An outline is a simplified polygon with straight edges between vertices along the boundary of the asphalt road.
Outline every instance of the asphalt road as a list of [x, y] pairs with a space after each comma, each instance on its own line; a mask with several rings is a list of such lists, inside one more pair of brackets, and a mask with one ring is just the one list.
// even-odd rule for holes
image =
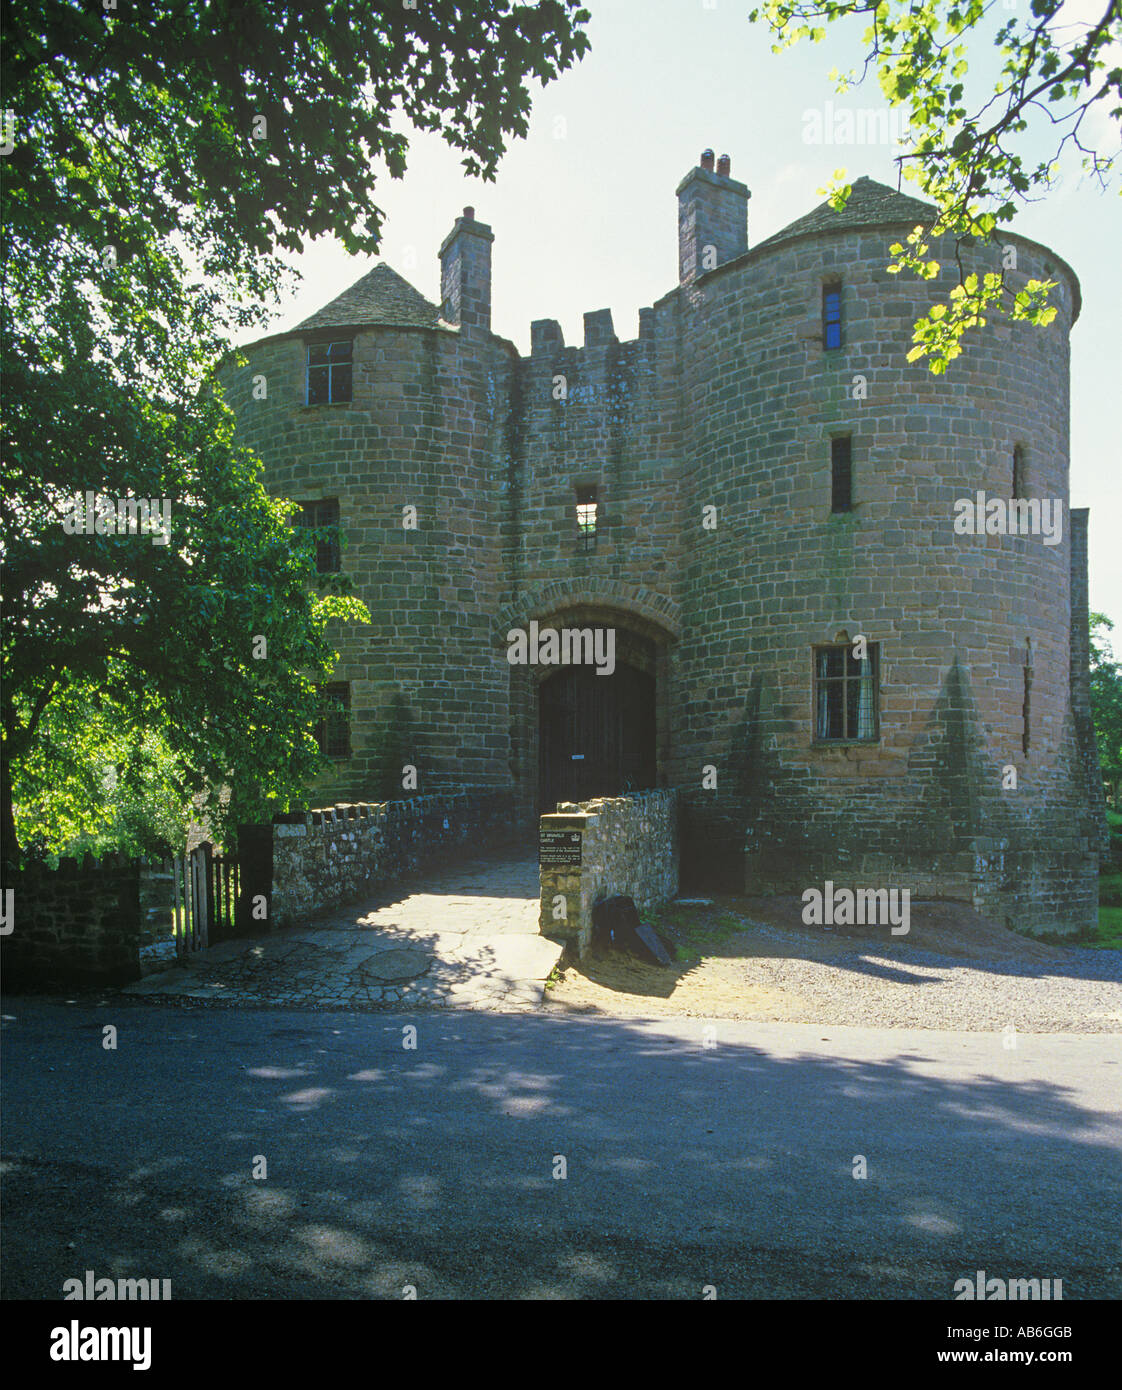
[[[1010, 1051], [998, 1035], [721, 1022], [709, 1047], [700, 1020], [658, 1022], [472, 1013], [348, 1014], [73, 1005], [10, 998], [3, 1007], [3, 1297], [60, 1299], [64, 1280], [84, 1274], [171, 1279], [173, 1299], [402, 1298], [408, 1285], [424, 1297], [698, 1299], [713, 1285], [719, 1298], [952, 1298], [954, 1280], [975, 1275], [1062, 1279], [1064, 1299], [1119, 1297], [1122, 1218], [1122, 1044], [1118, 1036], [1020, 1036]], [[102, 1046], [105, 1024], [118, 1028], [115, 1051]], [[267, 1177], [252, 1176], [256, 1157], [267, 1161]]]

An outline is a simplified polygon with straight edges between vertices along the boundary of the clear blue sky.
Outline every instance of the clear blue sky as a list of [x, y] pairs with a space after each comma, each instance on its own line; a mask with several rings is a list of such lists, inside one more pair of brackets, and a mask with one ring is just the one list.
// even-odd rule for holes
[[[773, 55], [766, 27], [747, 22], [747, 0], [588, 0], [592, 48], [583, 61], [545, 89], [535, 85], [530, 135], [511, 147], [491, 185], [465, 178], [457, 154], [432, 135], [411, 133], [409, 168], [403, 181], [383, 180], [380, 203], [386, 214], [382, 257], [428, 297], [439, 302], [438, 246], [466, 203], [493, 228], [493, 329], [528, 351], [531, 319], [556, 318], [570, 343], [582, 341], [584, 311], [609, 307], [621, 339], [637, 336], [637, 313], [677, 283], [676, 185], [706, 146], [732, 157], [732, 175], [750, 187], [749, 245], [755, 244], [822, 201], [816, 192], [842, 166], [851, 179], [865, 173], [895, 187], [896, 173], [889, 145], [814, 145], [805, 141], [807, 111], [882, 106], [875, 79], [839, 97], [827, 74], [852, 65], [862, 22], [833, 30], [824, 43]], [[1122, 295], [1119, 275], [1122, 211], [1117, 189], [1104, 195], [1073, 170], [1045, 201], [1024, 209], [1015, 229], [1055, 249], [1081, 278], [1084, 309], [1072, 335], [1071, 505], [1091, 507], [1091, 604], [1116, 620], [1116, 652], [1122, 656], [1122, 467], [1118, 425], [1122, 378]], [[270, 331], [289, 329], [377, 263], [350, 259], [333, 242], [321, 241], [293, 261], [305, 277], [297, 295], [285, 302]], [[1103, 116], [1093, 127], [1100, 138], [1119, 138]], [[1011, 18], [1010, 7], [996, 6], [998, 20]], [[1082, 13], [1091, 0], [1078, 0], [1070, 9]]]

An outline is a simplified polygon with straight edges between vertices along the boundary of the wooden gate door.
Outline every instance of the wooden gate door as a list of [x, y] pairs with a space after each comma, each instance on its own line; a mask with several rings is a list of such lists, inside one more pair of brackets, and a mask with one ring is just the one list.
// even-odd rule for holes
[[621, 663], [610, 676], [598, 676], [594, 668], [586, 666], [567, 667], [546, 678], [539, 687], [539, 800], [541, 809], [550, 812], [558, 800], [580, 801], [653, 786], [656, 780], [655, 755], [655, 694], [653, 677]]
[[246, 824], [238, 827], [239, 890], [235, 916], [237, 934], [242, 937], [263, 933], [271, 928], [271, 901], [273, 858], [273, 825]]

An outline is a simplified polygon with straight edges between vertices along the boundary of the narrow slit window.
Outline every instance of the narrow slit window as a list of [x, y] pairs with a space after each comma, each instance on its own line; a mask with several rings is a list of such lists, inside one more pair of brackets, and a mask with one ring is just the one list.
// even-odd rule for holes
[[330, 758], [346, 758], [351, 755], [350, 736], [350, 682], [336, 682], [316, 687], [320, 703], [320, 714], [315, 733], [317, 743], [324, 755]]
[[586, 553], [595, 550], [598, 534], [599, 512], [598, 490], [596, 486], [581, 486], [576, 488], [576, 511], [578, 552]]
[[313, 343], [308, 345], [307, 377], [307, 405], [347, 403], [352, 399], [353, 340]]
[[835, 513], [852, 511], [852, 439], [849, 435], [836, 437], [831, 440], [831, 511]]
[[1013, 454], [1012, 483], [1012, 498], [1020, 499], [1025, 497], [1026, 479], [1025, 447], [1019, 444], [1014, 447]]
[[878, 682], [879, 672], [879, 643], [869, 643], [865, 657], [854, 657], [852, 645], [832, 645], [814, 648], [815, 733], [817, 741], [875, 741], [879, 736]]
[[1022, 716], [1023, 729], [1022, 734], [1022, 752], [1028, 754], [1030, 746], [1030, 722], [1031, 700], [1032, 670], [1033, 656], [1030, 638], [1026, 643], [1023, 670]]
[[822, 292], [822, 322], [823, 344], [826, 350], [839, 349], [842, 345], [841, 289], [840, 281], [824, 284]]

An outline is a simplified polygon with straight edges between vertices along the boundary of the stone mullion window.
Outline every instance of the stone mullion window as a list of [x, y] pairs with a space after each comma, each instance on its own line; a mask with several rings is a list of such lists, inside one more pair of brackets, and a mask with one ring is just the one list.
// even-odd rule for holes
[[817, 742], [847, 742], [876, 741], [879, 736], [879, 644], [869, 644], [867, 656], [855, 658], [850, 645], [823, 646], [814, 648], [814, 685], [815, 737]]

